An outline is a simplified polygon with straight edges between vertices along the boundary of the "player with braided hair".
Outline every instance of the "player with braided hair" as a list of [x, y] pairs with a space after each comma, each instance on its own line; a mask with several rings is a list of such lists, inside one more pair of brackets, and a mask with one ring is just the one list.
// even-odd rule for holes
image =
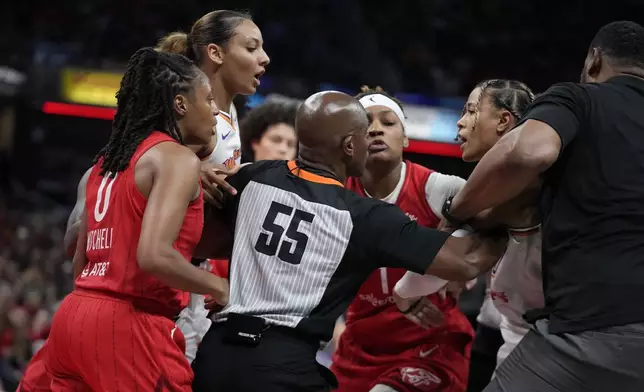
[[203, 199], [199, 179], [200, 162], [194, 151], [183, 144], [206, 145], [212, 136], [217, 114], [208, 77], [186, 57], [143, 48], [136, 52], [131, 58], [117, 94], [118, 103], [111, 136], [106, 146], [98, 154], [87, 181], [86, 202], [74, 259], [75, 289], [62, 302], [54, 318], [48, 344], [47, 371], [52, 376], [51, 391], [88, 390], [114, 391], [131, 389], [189, 391], [193, 375], [184, 353], [185, 341], [172, 320], [187, 303], [189, 291], [211, 295], [224, 305], [227, 301], [228, 288], [226, 280], [192, 266], [189, 261], [200, 238], [203, 224]]
[[[481, 390], [488, 382], [495, 366], [487, 366], [486, 362], [500, 364], [528, 331], [529, 325], [522, 317], [526, 311], [543, 307], [544, 303], [541, 276], [541, 242], [540, 227], [533, 204], [533, 194], [529, 192], [503, 206], [492, 211], [485, 218], [487, 224], [502, 224], [509, 227], [510, 239], [506, 253], [489, 275], [486, 298], [477, 319], [479, 325], [473, 349], [471, 377], [469, 390]], [[534, 93], [522, 82], [502, 79], [490, 79], [478, 83], [470, 94], [464, 106], [462, 117], [457, 121], [458, 137], [462, 143], [463, 160], [476, 163], [503, 136], [516, 126], [534, 99]], [[496, 343], [495, 330], [500, 330], [503, 342]]]
[[[394, 286], [405, 274], [405, 269], [379, 268], [370, 275], [351, 304], [346, 314], [346, 327], [341, 334], [331, 367], [339, 381], [339, 391], [372, 392], [442, 391], [465, 392], [469, 362], [469, 350], [474, 334], [467, 318], [459, 311], [455, 298], [435, 293], [427, 297], [436, 307], [436, 313], [443, 313], [442, 325], [430, 328], [422, 328], [409, 321], [397, 308], [393, 298]], [[367, 135], [368, 157], [365, 173], [359, 178], [348, 178], [347, 187], [363, 196], [375, 198], [399, 206], [408, 217], [427, 227], [436, 227], [441, 219], [440, 211], [445, 199], [457, 193], [465, 181], [458, 177], [441, 174], [403, 159], [403, 150], [408, 144], [405, 127], [406, 121], [401, 102], [378, 87], [372, 90], [365, 86], [357, 97], [367, 111], [370, 122]]]
[[463, 153], [463, 160], [470, 162], [478, 161], [498, 140], [502, 136], [516, 124], [529, 105], [534, 99], [534, 93], [523, 83], [518, 81], [501, 79], [490, 79], [478, 83], [469, 96], [464, 108], [462, 117], [457, 124], [459, 131], [458, 136], [461, 142], [461, 149]]
[[[498, 367], [529, 330], [529, 325], [523, 318], [524, 312], [544, 306], [541, 273], [541, 240], [540, 227], [530, 195], [525, 195], [497, 210], [494, 220], [508, 226], [511, 239], [506, 253], [489, 275], [485, 301], [477, 320], [479, 325], [473, 349], [472, 382], [479, 391], [487, 383], [495, 366], [487, 366], [482, 363], [487, 358]], [[505, 134], [514, 128], [535, 98], [534, 94], [523, 82], [501, 79], [490, 79], [478, 83], [469, 96], [464, 108], [462, 117], [457, 123], [459, 137], [464, 161], [477, 162]], [[503, 339], [500, 347], [488, 341], [493, 335], [493, 330], [500, 330]]]

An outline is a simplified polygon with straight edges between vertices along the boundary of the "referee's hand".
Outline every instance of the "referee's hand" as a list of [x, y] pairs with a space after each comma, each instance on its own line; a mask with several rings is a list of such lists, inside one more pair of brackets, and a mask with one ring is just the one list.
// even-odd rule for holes
[[444, 322], [444, 315], [431, 301], [427, 296], [405, 299], [399, 296], [394, 292], [393, 296], [397, 305], [399, 310], [405, 315], [405, 317], [414, 323], [425, 329], [442, 325]]

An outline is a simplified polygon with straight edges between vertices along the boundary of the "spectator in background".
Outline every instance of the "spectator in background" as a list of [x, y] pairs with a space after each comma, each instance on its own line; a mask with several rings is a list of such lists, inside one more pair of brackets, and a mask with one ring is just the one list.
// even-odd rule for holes
[[294, 128], [295, 116], [299, 106], [299, 101], [283, 98], [271, 98], [249, 112], [240, 125], [243, 162], [252, 162], [260, 160], [290, 160], [295, 158], [297, 151], [297, 140]]
[[59, 296], [67, 292], [65, 287], [71, 285], [71, 275], [65, 272], [65, 268], [69, 268], [69, 262], [60, 250], [61, 234], [60, 227], [64, 227], [64, 215], [58, 214], [55, 209], [47, 212], [31, 211], [32, 207], [7, 210], [0, 207], [0, 293], [0, 341], [0, 391], [15, 390], [28, 362], [32, 355], [38, 351], [48, 334], [52, 315], [55, 310]]

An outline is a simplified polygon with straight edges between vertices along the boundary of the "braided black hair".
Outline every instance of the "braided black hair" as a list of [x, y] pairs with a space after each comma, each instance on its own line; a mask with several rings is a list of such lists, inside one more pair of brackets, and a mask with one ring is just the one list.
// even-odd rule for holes
[[360, 88], [361, 92], [354, 97], [359, 100], [363, 97], [376, 94], [380, 94], [385, 96], [393, 100], [400, 107], [404, 115], [404, 109], [403, 105], [401, 101], [385, 91], [382, 87], [378, 86], [374, 88], [371, 88], [365, 85]]
[[193, 87], [193, 82], [202, 73], [192, 61], [181, 55], [158, 52], [151, 48], [141, 48], [131, 57], [117, 93], [117, 111], [113, 121], [112, 130], [108, 143], [101, 149], [93, 163], [97, 163], [102, 157], [101, 168], [101, 175], [113, 175], [126, 169], [138, 145], [155, 130], [166, 133], [178, 142], [183, 144], [174, 109], [174, 97], [178, 94], [191, 91]]
[[534, 100], [535, 96], [531, 89], [524, 83], [516, 80], [496, 79], [490, 79], [481, 82], [474, 87], [481, 89], [476, 105], [473, 131], [477, 123], [480, 105], [484, 96], [488, 97], [492, 105], [497, 109], [505, 109], [518, 121], [522, 118], [527, 108]]

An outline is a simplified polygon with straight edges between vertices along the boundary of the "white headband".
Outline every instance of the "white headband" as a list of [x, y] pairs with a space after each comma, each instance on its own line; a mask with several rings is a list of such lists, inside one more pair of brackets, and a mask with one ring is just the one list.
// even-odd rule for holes
[[402, 108], [393, 100], [385, 95], [376, 93], [377, 94], [372, 94], [362, 97], [359, 101], [365, 109], [374, 106], [385, 106], [396, 114], [401, 122], [404, 130], [406, 128], [406, 124], [405, 117], [403, 113]]

